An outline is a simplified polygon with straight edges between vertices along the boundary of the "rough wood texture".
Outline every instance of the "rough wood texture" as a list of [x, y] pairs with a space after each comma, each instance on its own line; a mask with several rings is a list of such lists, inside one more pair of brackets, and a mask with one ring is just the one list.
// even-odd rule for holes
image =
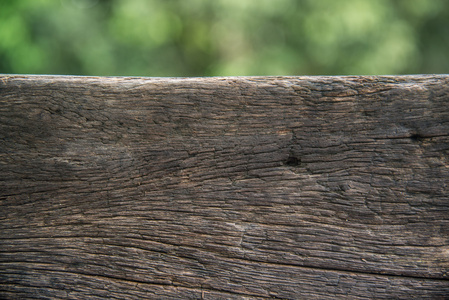
[[165, 298], [207, 299], [280, 298], [334, 299], [338, 297], [358, 298], [449, 298], [449, 76], [200, 78], [182, 79], [60, 77], [52, 76], [0, 76], [0, 298], [120, 299]]

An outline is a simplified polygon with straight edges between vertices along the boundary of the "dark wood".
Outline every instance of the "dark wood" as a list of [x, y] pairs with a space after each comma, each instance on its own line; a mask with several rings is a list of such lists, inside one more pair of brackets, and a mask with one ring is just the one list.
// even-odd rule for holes
[[0, 298], [110, 299], [175, 298], [183, 299], [304, 298], [308, 299], [363, 298], [449, 298], [449, 76], [313, 77], [179, 78], [111, 78], [48, 76], [3, 76], [0, 84]]

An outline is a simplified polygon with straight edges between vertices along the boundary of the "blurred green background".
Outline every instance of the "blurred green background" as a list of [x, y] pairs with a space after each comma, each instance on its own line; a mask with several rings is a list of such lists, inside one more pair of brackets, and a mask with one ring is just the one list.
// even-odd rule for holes
[[144, 76], [211, 76], [252, 75], [341, 75], [435, 73], [449, 73], [449, 0], [443, 0], [0, 0], [0, 73]]

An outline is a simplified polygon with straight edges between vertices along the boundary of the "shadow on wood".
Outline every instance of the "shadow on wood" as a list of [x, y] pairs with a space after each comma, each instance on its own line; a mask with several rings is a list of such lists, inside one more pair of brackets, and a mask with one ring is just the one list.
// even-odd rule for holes
[[0, 297], [5, 299], [32, 298], [82, 299], [109, 298], [135, 299], [148, 298], [226, 299], [230, 298], [331, 299], [338, 297], [361, 298], [446, 298], [449, 290], [449, 76], [347, 77], [258, 77], [236, 78], [112, 78], [2, 75], [0, 82]]

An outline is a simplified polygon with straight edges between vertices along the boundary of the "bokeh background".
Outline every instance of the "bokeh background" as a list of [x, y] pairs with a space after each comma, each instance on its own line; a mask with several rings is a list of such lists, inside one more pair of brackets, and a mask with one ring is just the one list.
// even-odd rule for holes
[[251, 75], [354, 75], [387, 74], [449, 73], [449, 0], [443, 0], [0, 0], [0, 73], [142, 76], [212, 76]]

